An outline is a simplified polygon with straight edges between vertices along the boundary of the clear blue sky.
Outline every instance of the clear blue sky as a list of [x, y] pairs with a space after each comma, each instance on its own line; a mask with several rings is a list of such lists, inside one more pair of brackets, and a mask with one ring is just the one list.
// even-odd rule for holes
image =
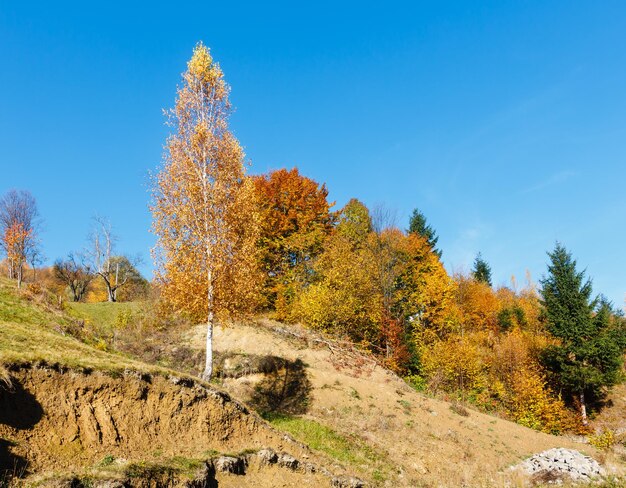
[[419, 207], [437, 230], [448, 270], [468, 270], [478, 250], [491, 265], [496, 284], [508, 284], [512, 274], [523, 284], [526, 268], [536, 280], [546, 271], [546, 252], [561, 240], [593, 279], [595, 289], [623, 307], [626, 288], [626, 195], [626, 2], [618, 1], [377, 2], [252, 3], [219, 2], [147, 2], [142, 5], [119, 2], [21, 2], [0, 0], [0, 194], [11, 188], [29, 189], [36, 197], [45, 225], [43, 243], [49, 262], [83, 246], [93, 214], [108, 216], [119, 236], [119, 251], [145, 256], [144, 273], [151, 270], [147, 173], [159, 165], [167, 131], [161, 109], [173, 106], [176, 85], [197, 40], [208, 45], [226, 73], [236, 110], [230, 124], [245, 148], [255, 173], [297, 165], [304, 174], [326, 183], [338, 208], [353, 196], [370, 205], [384, 203], [396, 210], [403, 228], [413, 207]]

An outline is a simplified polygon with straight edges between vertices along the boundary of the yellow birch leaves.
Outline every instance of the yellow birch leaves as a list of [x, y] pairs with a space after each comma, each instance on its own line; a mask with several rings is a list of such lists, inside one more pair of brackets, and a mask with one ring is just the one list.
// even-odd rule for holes
[[256, 244], [259, 222], [252, 181], [245, 174], [243, 151], [237, 140], [228, 130], [227, 118], [230, 112], [229, 91], [221, 70], [204, 45], [198, 44], [183, 76], [183, 86], [179, 88], [175, 107], [170, 113], [170, 123], [176, 130], [167, 140], [164, 165], [154, 179], [152, 212], [153, 216], [153, 230], [158, 239], [154, 253], [158, 267], [156, 277], [161, 284], [162, 295], [166, 302], [196, 320], [209, 320], [228, 317], [254, 309], [258, 295], [259, 274]]

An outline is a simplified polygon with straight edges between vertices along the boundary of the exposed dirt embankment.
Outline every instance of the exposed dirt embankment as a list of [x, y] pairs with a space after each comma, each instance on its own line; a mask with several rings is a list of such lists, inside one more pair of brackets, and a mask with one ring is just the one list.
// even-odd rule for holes
[[12, 386], [0, 389], [0, 461], [5, 469], [27, 463], [29, 472], [70, 469], [92, 465], [109, 455], [130, 460], [175, 456], [202, 457], [217, 452], [235, 452], [271, 447], [280, 451], [285, 449], [297, 456], [307, 456], [306, 449], [275, 431], [226, 394], [187, 379], [142, 376], [132, 373], [114, 376], [96, 372], [89, 374], [51, 368], [22, 367], [11, 371]]

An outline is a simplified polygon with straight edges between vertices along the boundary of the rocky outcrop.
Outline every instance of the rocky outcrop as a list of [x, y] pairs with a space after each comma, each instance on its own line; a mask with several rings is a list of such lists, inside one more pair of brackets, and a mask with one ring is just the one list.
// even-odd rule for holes
[[590, 457], [584, 455], [577, 451], [563, 448], [554, 448], [535, 455], [513, 467], [513, 469], [519, 470], [530, 476], [533, 483], [562, 483], [563, 481], [586, 482], [603, 474], [603, 470], [599, 463]]

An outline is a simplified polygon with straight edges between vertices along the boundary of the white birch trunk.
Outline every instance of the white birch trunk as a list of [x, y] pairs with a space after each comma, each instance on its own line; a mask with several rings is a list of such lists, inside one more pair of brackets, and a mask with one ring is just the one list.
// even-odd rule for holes
[[212, 273], [209, 269], [208, 276], [208, 291], [207, 295], [208, 303], [207, 324], [206, 345], [206, 351], [205, 368], [201, 378], [206, 381], [210, 381], [213, 371], [213, 355], [212, 346], [214, 318], [213, 307], [214, 296], [212, 278]]
[[21, 265], [17, 267], [17, 288], [19, 289], [21, 288], [22, 280], [23, 269]]
[[212, 375], [213, 369], [213, 354], [212, 349], [213, 327], [212, 318], [208, 318], [207, 323], [206, 349], [205, 369], [201, 377], [206, 381], [210, 381]]

